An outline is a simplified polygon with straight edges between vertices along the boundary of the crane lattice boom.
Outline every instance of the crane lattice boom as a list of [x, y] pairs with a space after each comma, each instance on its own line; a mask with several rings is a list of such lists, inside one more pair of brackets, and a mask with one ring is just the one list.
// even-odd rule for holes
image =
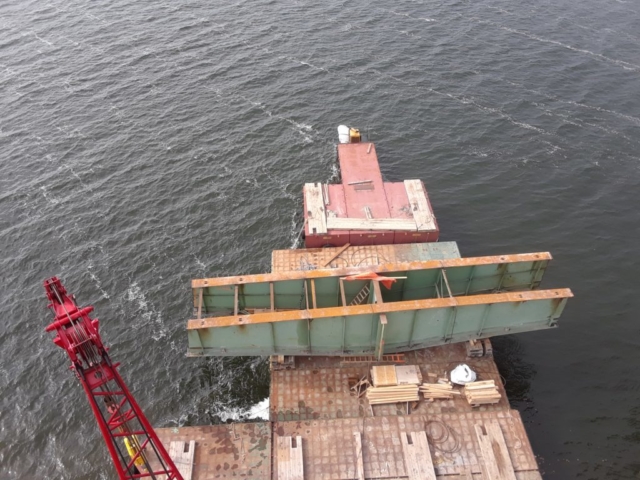
[[86, 394], [120, 479], [127, 479], [149, 478], [161, 480], [182, 480], [182, 476], [159, 439], [118, 372], [119, 363], [112, 362], [99, 334], [99, 320], [90, 318], [89, 314], [94, 310], [92, 306], [79, 308], [73, 295], [69, 295], [57, 277], [53, 277], [43, 282], [49, 302], [49, 306], [55, 315], [54, 321], [46, 327], [46, 331], [55, 331], [56, 335], [52, 342], [66, 351], [71, 361], [70, 368], [74, 371]]

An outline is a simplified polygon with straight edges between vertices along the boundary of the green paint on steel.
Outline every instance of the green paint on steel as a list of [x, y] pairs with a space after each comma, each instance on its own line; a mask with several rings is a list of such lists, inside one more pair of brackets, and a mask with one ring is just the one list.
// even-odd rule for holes
[[[488, 315], [487, 304], [480, 304], [388, 312], [383, 335], [380, 326], [380, 315], [376, 313], [348, 316], [345, 323], [343, 316], [255, 324], [237, 325], [188, 331], [189, 356], [260, 355], [282, 354], [289, 355], [333, 355], [352, 354], [373, 355], [384, 334], [384, 354], [395, 353], [448, 343], [555, 327], [568, 298], [546, 298], [492, 304]], [[277, 353], [273, 347], [274, 340], [278, 346]]]
[[[539, 286], [548, 264], [548, 260], [463, 266], [392, 272], [382, 274], [391, 277], [408, 277], [395, 282], [390, 290], [382, 289], [383, 302], [436, 298], [450, 295], [444, 280], [445, 274], [453, 296], [535, 289]], [[211, 286], [203, 288], [202, 316], [221, 316], [233, 314], [234, 306], [234, 286]], [[305, 280], [281, 280], [274, 282], [275, 309], [306, 309]], [[238, 310], [269, 309], [271, 304], [269, 282], [241, 284], [239, 289]], [[315, 279], [316, 300], [318, 308], [340, 306], [339, 276]], [[347, 305], [351, 302], [366, 283], [365, 281], [350, 281], [344, 283]], [[308, 300], [311, 305], [311, 289], [309, 284]]]
[[[313, 290], [317, 310], [342, 306], [339, 276], [318, 276], [314, 279], [288, 278], [256, 282], [239, 278], [237, 311], [247, 322], [243, 324], [188, 330], [189, 356], [231, 355], [301, 355], [388, 354], [466, 340], [554, 327], [567, 298], [537, 298], [533, 300], [496, 303], [489, 299], [485, 303], [429, 308], [418, 307], [414, 301], [449, 297], [462, 298], [475, 295], [538, 289], [549, 262], [548, 258], [539, 259], [537, 253], [515, 259], [496, 257], [496, 263], [485, 264], [461, 259], [460, 264], [411, 270], [385, 271], [382, 275], [390, 277], [406, 277], [395, 282], [390, 289], [381, 288], [381, 299], [376, 298], [373, 287], [365, 304], [405, 302], [406, 308], [386, 312], [387, 322], [382, 329], [379, 313], [365, 313], [361, 310], [348, 315], [313, 317]], [[235, 285], [203, 286], [202, 318], [234, 316]], [[255, 323], [250, 322], [251, 314], [271, 311], [270, 283], [273, 283], [275, 318], [279, 312], [294, 310], [307, 313], [292, 320]], [[346, 306], [350, 303], [369, 281], [343, 281]], [[193, 298], [199, 300], [199, 288]], [[382, 341], [384, 351], [379, 350]]]

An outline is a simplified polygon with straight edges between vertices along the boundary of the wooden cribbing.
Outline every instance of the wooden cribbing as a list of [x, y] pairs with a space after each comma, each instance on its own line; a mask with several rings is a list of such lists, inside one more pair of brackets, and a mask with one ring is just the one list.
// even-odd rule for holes
[[419, 391], [423, 394], [424, 398], [429, 400], [436, 399], [450, 399], [457, 395], [461, 395], [461, 392], [458, 390], [454, 390], [454, 387], [450, 384], [444, 384], [436, 383], [434, 384], [426, 383], [419, 386]]
[[499, 402], [501, 398], [501, 395], [493, 379], [488, 381], [474, 382], [466, 384], [464, 388], [465, 397], [470, 405], [494, 404]]
[[367, 390], [366, 395], [370, 405], [379, 404], [385, 404], [403, 402], [413, 402], [419, 400], [418, 387], [417, 385], [397, 385], [399, 386], [377, 387], [372, 387]]

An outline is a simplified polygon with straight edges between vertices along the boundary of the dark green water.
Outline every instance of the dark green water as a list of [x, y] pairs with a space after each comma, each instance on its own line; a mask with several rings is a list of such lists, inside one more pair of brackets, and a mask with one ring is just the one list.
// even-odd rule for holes
[[154, 424], [168, 426], [221, 421], [263, 399], [268, 389], [266, 366], [259, 360], [198, 361], [186, 358], [185, 323], [191, 312], [190, 278], [268, 271], [271, 249], [291, 247], [301, 223], [301, 184], [332, 178], [337, 124], [359, 125], [375, 141], [385, 179], [424, 178], [445, 240], [456, 240], [465, 256], [550, 250], [556, 259], [546, 278], [546, 287], [570, 287], [576, 292], [557, 330], [520, 335], [494, 342], [514, 406], [521, 410], [546, 479], [638, 478], [640, 470], [640, 346], [638, 268], [640, 153], [640, 4], [636, 1], [430, 1], [320, 2], [249, 0], [234, 3], [178, 0], [154, 2], [69, 0], [0, 2], [0, 395], [0, 478], [113, 478], [113, 470], [83, 394], [67, 367], [65, 356], [42, 330], [49, 319], [41, 281], [57, 273], [82, 302], [94, 304], [114, 358], [123, 362], [122, 372]]

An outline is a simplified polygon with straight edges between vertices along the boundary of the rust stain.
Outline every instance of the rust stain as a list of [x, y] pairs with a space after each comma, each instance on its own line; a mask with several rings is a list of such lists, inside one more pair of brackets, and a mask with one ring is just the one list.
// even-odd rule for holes
[[443, 438], [444, 429], [453, 428], [455, 435], [437, 445], [443, 449], [457, 448], [454, 458], [434, 452], [439, 476], [457, 476], [462, 468], [481, 473], [481, 456], [474, 427], [489, 421], [500, 422], [509, 456], [497, 449], [495, 453], [498, 463], [512, 463], [516, 472], [538, 471], [537, 465], [520, 416], [517, 411], [511, 411], [493, 357], [467, 358], [464, 344], [452, 344], [419, 351], [405, 357], [401, 364], [418, 365], [425, 377], [429, 371], [440, 376], [462, 361], [480, 374], [480, 380], [494, 379], [504, 397], [501, 403], [473, 410], [464, 397], [422, 403], [407, 416], [406, 405], [376, 405], [373, 418], [365, 399], [350, 395], [348, 378], [368, 375], [370, 365], [341, 364], [341, 358], [323, 357], [298, 357], [295, 369], [285, 372], [271, 371], [270, 412], [278, 417], [278, 421], [201, 427], [184, 427], [177, 429], [157, 429], [162, 441], [195, 439], [199, 446], [193, 480], [208, 478], [244, 478], [248, 480], [266, 480], [279, 478], [274, 436], [303, 436], [305, 478], [356, 478], [353, 459], [353, 433], [363, 433], [363, 459], [366, 478], [407, 478], [399, 437], [404, 433], [424, 431], [433, 438]]

